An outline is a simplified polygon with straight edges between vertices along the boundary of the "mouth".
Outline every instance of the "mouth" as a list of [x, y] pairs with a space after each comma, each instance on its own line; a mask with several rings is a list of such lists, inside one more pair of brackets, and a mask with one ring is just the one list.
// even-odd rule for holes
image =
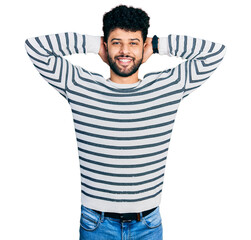
[[133, 58], [129, 57], [118, 57], [116, 58], [119, 64], [123, 66], [128, 66], [133, 60]]

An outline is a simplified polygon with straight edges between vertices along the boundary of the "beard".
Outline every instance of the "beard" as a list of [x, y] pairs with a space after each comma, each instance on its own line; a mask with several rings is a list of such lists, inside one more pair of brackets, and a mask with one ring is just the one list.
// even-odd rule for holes
[[136, 72], [137, 72], [139, 68], [142, 63], [143, 57], [143, 53], [142, 51], [142, 56], [140, 60], [135, 61], [135, 58], [132, 58], [132, 61], [133, 65], [127, 69], [126, 70], [121, 67], [121, 68], [117, 65], [116, 60], [119, 57], [131, 57], [126, 55], [122, 55], [115, 57], [115, 60], [114, 60], [110, 57], [108, 52], [107, 51], [107, 56], [109, 64], [110, 67], [115, 74], [122, 77], [128, 77], [132, 75]]

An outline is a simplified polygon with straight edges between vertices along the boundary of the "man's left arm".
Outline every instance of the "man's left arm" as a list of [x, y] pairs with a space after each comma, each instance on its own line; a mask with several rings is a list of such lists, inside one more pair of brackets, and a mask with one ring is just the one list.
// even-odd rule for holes
[[203, 39], [180, 35], [171, 34], [167, 37], [160, 37], [158, 47], [160, 55], [164, 55], [180, 57], [183, 59], [187, 59], [188, 60], [180, 64], [185, 66], [185, 71], [186, 79], [184, 87], [183, 98], [188, 95], [204, 83], [213, 73], [217, 68], [222, 61], [226, 51], [226, 47], [222, 44], [209, 41]]

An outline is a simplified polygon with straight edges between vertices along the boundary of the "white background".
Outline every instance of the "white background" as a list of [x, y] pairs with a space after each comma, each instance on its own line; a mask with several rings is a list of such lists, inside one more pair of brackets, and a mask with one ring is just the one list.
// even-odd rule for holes
[[[205, 1], [196, 0], [150, 1], [96, 1], [60, 1], [56, 0], [30, 1], [5, 1], [1, 8], [1, 87], [0, 101], [1, 113], [0, 136], [1, 140], [0, 163], [0, 240], [77, 240], [79, 236], [80, 202], [80, 173], [74, 128], [70, 108], [66, 100], [42, 78], [32, 64], [25, 51], [24, 44], [26, 38], [49, 34], [71, 31], [92, 35], [102, 35], [102, 15], [120, 3], [142, 8], [151, 16], [149, 36], [157, 35], [164, 37], [171, 33], [191, 36], [225, 44], [227, 48], [227, 53], [222, 63], [208, 81], [184, 100], [181, 104], [176, 119], [166, 165], [165, 180], [160, 208], [163, 222], [164, 240], [251, 240], [251, 200], [250, 107], [251, 100], [250, 93], [251, 86], [250, 67], [251, 42], [250, 31], [250, 8], [247, 1], [221, 1], [217, 0]], [[109, 77], [109, 68], [96, 54], [67, 56], [71, 62]], [[148, 72], [173, 67], [183, 60], [154, 54], [140, 69], [140, 77]]]

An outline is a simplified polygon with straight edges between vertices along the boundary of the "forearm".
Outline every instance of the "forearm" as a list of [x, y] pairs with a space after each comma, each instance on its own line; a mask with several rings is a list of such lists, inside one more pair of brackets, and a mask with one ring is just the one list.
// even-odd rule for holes
[[198, 38], [194, 38], [189, 36], [171, 34], [167, 36], [169, 37], [160, 37], [159, 42], [159, 53], [160, 55], [164, 55], [180, 57], [183, 59], [192, 60], [190, 59], [199, 60], [205, 60], [210, 57], [210, 58], [214, 56], [215, 60], [219, 59], [223, 57], [225, 52], [225, 46], [222, 44], [213, 42]]
[[32, 51], [35, 52], [37, 57], [41, 57], [43, 58], [49, 55], [60, 56], [65, 56], [77, 53], [98, 53], [100, 45], [100, 37], [87, 35], [83, 35], [73, 32], [66, 32], [64, 33], [52, 34], [29, 38], [25, 42], [25, 46], [28, 53]]
[[183, 35], [177, 35], [171, 34], [167, 37], [159, 38], [159, 54], [164, 55], [180, 57], [188, 60], [178, 65], [175, 69], [177, 69], [180, 74], [180, 79], [184, 78], [184, 93], [183, 97], [188, 95], [204, 83], [215, 71], [224, 58], [226, 51], [225, 45], [197, 38], [195, 38]]

